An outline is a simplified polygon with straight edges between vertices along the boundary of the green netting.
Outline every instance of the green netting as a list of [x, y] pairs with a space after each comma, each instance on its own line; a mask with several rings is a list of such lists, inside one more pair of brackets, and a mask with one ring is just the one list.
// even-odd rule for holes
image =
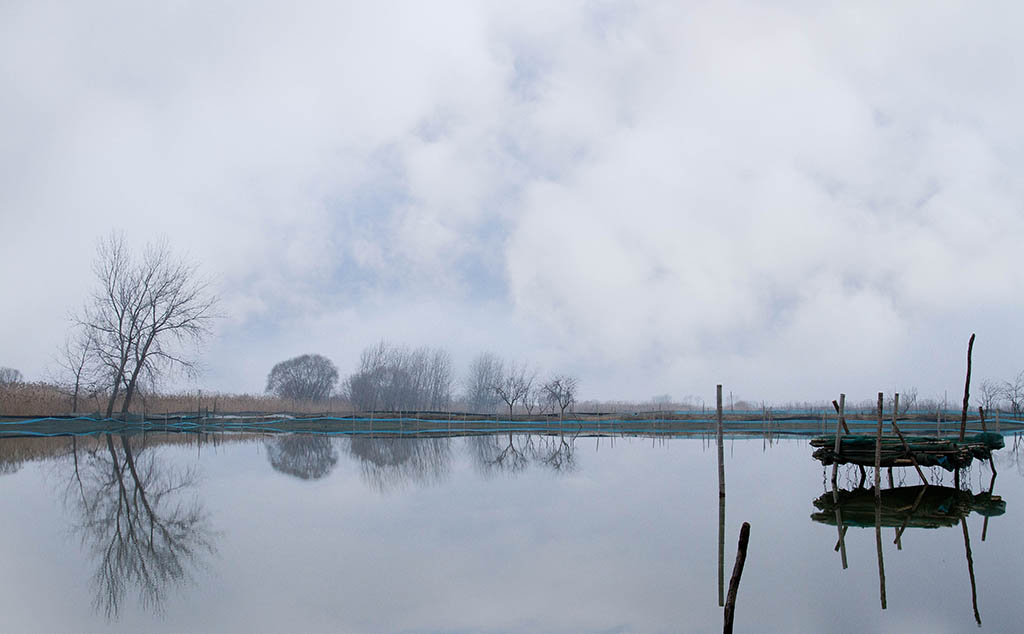
[[[880, 527], [903, 527], [933, 528], [954, 526], [973, 511], [987, 517], [1005, 514], [1006, 504], [1000, 497], [986, 492], [976, 494], [955, 488], [931, 485], [885, 489], [881, 490]], [[873, 488], [860, 488], [851, 491], [837, 490], [838, 506], [844, 526], [876, 527], [876, 508]], [[812, 502], [821, 511], [811, 514], [812, 521], [835, 526], [837, 520], [837, 501], [830, 490]]]
[[[974, 458], [986, 460], [991, 459], [991, 451], [1005, 447], [1003, 435], [983, 432], [966, 436], [964, 440], [924, 436], [904, 436], [906, 443], [897, 435], [882, 435], [881, 440], [881, 457], [880, 466], [909, 466], [913, 464], [911, 457], [921, 466], [938, 466], [950, 471], [968, 466]], [[840, 436], [840, 449], [837, 455], [835, 448], [835, 435], [819, 436], [811, 439], [810, 445], [819, 448], [811, 455], [825, 465], [837, 464], [854, 464], [872, 467], [875, 463], [876, 435], [851, 435]]]

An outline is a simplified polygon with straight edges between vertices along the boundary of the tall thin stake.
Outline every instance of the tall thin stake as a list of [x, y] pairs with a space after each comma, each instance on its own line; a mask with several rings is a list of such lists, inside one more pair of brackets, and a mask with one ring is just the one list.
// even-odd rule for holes
[[845, 528], [843, 524], [841, 509], [839, 502], [837, 486], [837, 476], [838, 462], [840, 450], [840, 431], [844, 422], [845, 394], [841, 394], [837, 409], [839, 421], [837, 425], [836, 442], [835, 446], [836, 460], [833, 465], [832, 482], [832, 486], [833, 498], [836, 511], [836, 521], [838, 533], [838, 545], [841, 555], [842, 569], [848, 569], [848, 562], [845, 541]]
[[723, 606], [725, 602], [724, 581], [725, 517], [725, 482], [723, 428], [723, 410], [722, 385], [718, 384], [716, 388], [716, 397], [717, 407], [716, 414], [717, 430], [716, 434], [719, 484], [719, 533], [718, 584], [719, 606]]
[[966, 516], [962, 520], [962, 526], [969, 574], [971, 586], [972, 602], [974, 614], [977, 624], [981, 626], [981, 620], [980, 613], [978, 609], [977, 598], [977, 591], [973, 563], [973, 559], [970, 544], [968, 527], [966, 521]]
[[877, 431], [875, 452], [874, 469], [875, 474], [874, 479], [875, 496], [876, 504], [880, 504], [881, 499], [880, 490], [881, 445], [883, 418], [883, 393], [879, 391], [877, 406]]
[[749, 523], [744, 522], [741, 528], [740, 532], [737, 555], [729, 585], [728, 598], [725, 605], [724, 614], [724, 634], [731, 634], [733, 630], [736, 597], [745, 561], [749, 539], [750, 527]]
[[720, 497], [725, 497], [725, 481], [724, 460], [723, 437], [723, 414], [722, 391], [722, 385], [718, 384], [716, 388], [717, 412], [717, 443], [718, 461], [719, 483], [719, 493]]
[[967, 368], [963, 402], [962, 409], [961, 424], [959, 437], [960, 441], [964, 440], [966, 428], [967, 416], [967, 412], [969, 404], [969, 396], [971, 376], [971, 360], [974, 340], [976, 334], [972, 333], [969, 342], [967, 354]]
[[877, 551], [880, 592], [881, 609], [885, 610], [887, 607], [885, 583], [884, 563], [882, 546], [881, 529], [881, 509], [880, 500], [876, 497], [875, 516], [876, 546]]

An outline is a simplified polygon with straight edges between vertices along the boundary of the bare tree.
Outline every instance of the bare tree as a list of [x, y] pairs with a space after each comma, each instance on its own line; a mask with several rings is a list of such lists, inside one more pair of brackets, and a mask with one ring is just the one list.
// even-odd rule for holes
[[1003, 382], [1003, 396], [1006, 400], [1012, 412], [1015, 416], [1021, 414], [1024, 409], [1024, 370], [1012, 380]]
[[390, 411], [409, 410], [421, 410], [442, 411], [450, 408], [452, 379], [451, 357], [444, 349], [424, 347], [412, 350], [404, 346], [395, 346], [384, 341], [364, 350], [361, 356], [359, 370], [347, 379], [345, 390], [353, 407], [363, 411], [386, 410]]
[[[917, 408], [918, 395], [918, 391], [916, 387], [912, 387], [904, 390], [894, 392], [899, 395], [899, 402], [900, 410], [897, 414], [902, 417]], [[895, 402], [894, 396], [886, 396], [886, 406], [891, 410]]]
[[492, 387], [495, 394], [505, 403], [508, 408], [510, 418], [512, 417], [514, 406], [528, 395], [531, 391], [536, 372], [529, 370], [526, 364], [519, 364], [513, 363], [509, 368]]
[[23, 382], [23, 375], [19, 370], [7, 367], [0, 367], [0, 387], [4, 387]]
[[543, 414], [544, 408], [544, 402], [546, 399], [546, 394], [542, 387], [534, 386], [526, 395], [522, 400], [522, 404], [528, 415], [533, 415], [535, 412], [539, 415]]
[[542, 388], [548, 401], [551, 405], [553, 409], [558, 408], [560, 420], [564, 417], [564, 413], [566, 409], [571, 407], [575, 403], [578, 384], [578, 378], [568, 375], [556, 375], [543, 385]]
[[472, 362], [464, 386], [467, 404], [472, 411], [480, 413], [493, 413], [499, 402], [493, 386], [500, 382], [504, 372], [503, 361], [493, 353], [486, 352], [478, 355]]
[[338, 380], [338, 371], [335, 365], [326, 357], [316, 354], [304, 354], [276, 364], [268, 374], [266, 392], [271, 393], [281, 398], [309, 401], [321, 401], [329, 398]]
[[210, 294], [208, 285], [200, 279], [194, 266], [173, 256], [166, 244], [148, 245], [139, 260], [133, 256], [121, 235], [113, 234], [100, 242], [93, 268], [99, 285], [83, 312], [75, 321], [89, 333], [94, 345], [93, 352], [98, 364], [102, 366], [110, 391], [106, 412], [110, 418], [118, 398], [123, 396], [121, 414], [127, 413], [141, 381], [148, 380], [155, 383], [164, 372], [176, 369], [193, 372], [196, 363], [182, 354], [186, 344], [199, 345], [206, 337], [215, 314], [216, 297]]
[[978, 391], [981, 397], [977, 399], [977, 403], [984, 408], [986, 412], [998, 406], [1003, 394], [1003, 385], [991, 379], [986, 379], [981, 382]]
[[71, 412], [77, 412], [80, 396], [93, 394], [100, 386], [98, 380], [98, 369], [96, 365], [95, 344], [91, 331], [87, 329], [77, 328], [73, 334], [66, 338], [58, 353], [57, 362], [61, 369], [57, 383], [71, 400]]

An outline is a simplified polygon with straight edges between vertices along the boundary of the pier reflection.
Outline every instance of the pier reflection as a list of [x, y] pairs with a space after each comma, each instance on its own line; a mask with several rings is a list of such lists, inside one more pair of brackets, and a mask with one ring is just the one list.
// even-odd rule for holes
[[814, 522], [838, 527], [838, 539], [834, 549], [841, 553], [843, 569], [847, 569], [846, 552], [847, 532], [849, 528], [874, 528], [878, 562], [881, 609], [886, 609], [885, 570], [882, 543], [882, 528], [895, 528], [894, 544], [902, 551], [902, 541], [908, 529], [940, 529], [961, 526], [971, 590], [971, 598], [975, 621], [980, 627], [981, 617], [978, 605], [977, 588], [967, 519], [973, 512], [984, 518], [982, 542], [987, 534], [989, 518], [1004, 515], [1007, 503], [993, 492], [996, 478], [994, 474], [987, 490], [976, 493], [956, 487], [928, 484], [881, 489], [877, 498], [875, 489], [859, 486], [851, 490], [837, 488], [827, 491], [812, 502], [818, 510], [810, 515]]

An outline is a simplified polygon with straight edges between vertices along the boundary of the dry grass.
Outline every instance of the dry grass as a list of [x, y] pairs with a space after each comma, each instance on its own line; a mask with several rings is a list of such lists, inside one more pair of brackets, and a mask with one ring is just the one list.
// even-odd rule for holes
[[[285, 412], [303, 414], [317, 414], [328, 413], [345, 414], [353, 412], [347, 401], [336, 398], [321, 402], [298, 401], [263, 395], [195, 392], [191, 393], [149, 394], [134, 400], [130, 409], [131, 413], [152, 415], [193, 412], [226, 413], [264, 413]], [[72, 411], [72, 399], [66, 392], [56, 385], [45, 383], [18, 383], [0, 387], [0, 416], [51, 416], [75, 414], [93, 414], [106, 413], [107, 395], [102, 393], [80, 397], [76, 413]], [[118, 402], [114, 410], [120, 412], [122, 403]]]

